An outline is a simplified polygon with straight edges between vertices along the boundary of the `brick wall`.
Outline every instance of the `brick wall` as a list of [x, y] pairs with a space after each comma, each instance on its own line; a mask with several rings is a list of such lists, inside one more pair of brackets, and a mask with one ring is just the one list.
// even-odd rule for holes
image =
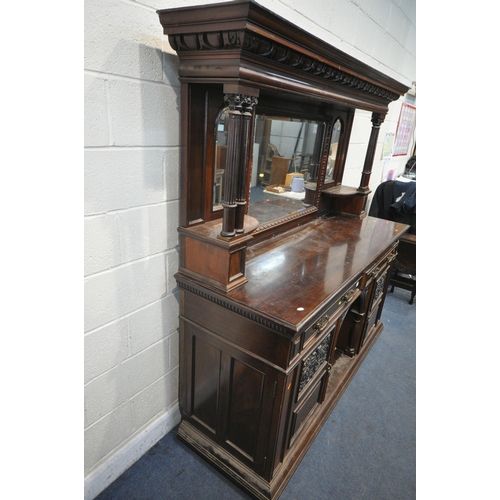
[[88, 0], [85, 4], [85, 242], [85, 320], [84, 348], [85, 352], [85, 447], [86, 497], [91, 498], [134, 461], [178, 421], [177, 399], [178, 363], [178, 298], [173, 277], [178, 265], [177, 253], [179, 120], [178, 111], [179, 83], [176, 76], [176, 62], [163, 35], [156, 11], [160, 6], [114, 0]]
[[[145, 0], [139, 3], [131, 0], [85, 0], [85, 267], [84, 290], [85, 304], [85, 459], [86, 499], [91, 500], [179, 421], [177, 385], [178, 381], [178, 295], [173, 277], [178, 265], [177, 238], [179, 186], [179, 85], [177, 77], [177, 59], [164, 36], [156, 13], [157, 9], [214, 2], [191, 0]], [[261, 4], [378, 69], [409, 85], [415, 79], [415, 0], [260, 0]], [[346, 180], [358, 184], [371, 123], [369, 113], [357, 113], [351, 147], [346, 168]], [[400, 104], [394, 103], [379, 136], [396, 128]], [[380, 161], [375, 163], [372, 184], [379, 184], [382, 166]]]

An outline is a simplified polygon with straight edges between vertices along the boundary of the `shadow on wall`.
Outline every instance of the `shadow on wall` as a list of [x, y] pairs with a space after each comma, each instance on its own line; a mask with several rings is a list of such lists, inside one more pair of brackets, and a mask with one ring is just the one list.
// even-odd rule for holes
[[[168, 403], [160, 412], [164, 412], [178, 401], [178, 327], [179, 293], [173, 277], [178, 268], [178, 242], [177, 237], [179, 190], [179, 129], [180, 85], [177, 75], [178, 57], [144, 44], [133, 44], [123, 41], [113, 50], [108, 67], [112, 69], [115, 57], [123, 57], [131, 48], [139, 53], [141, 81], [135, 76], [117, 78], [111, 73], [88, 78], [85, 92], [93, 109], [86, 116], [86, 145], [90, 156], [85, 181], [85, 214], [106, 217], [109, 211], [118, 218], [118, 231], [112, 251], [116, 254], [111, 258], [109, 267], [97, 272], [142, 259], [146, 265], [129, 265], [126, 273], [113, 274], [114, 283], [107, 299], [101, 294], [105, 302], [99, 310], [108, 310], [89, 321], [87, 331], [97, 330], [108, 324], [121, 323], [119, 346], [108, 346], [107, 362], [109, 367], [104, 374], [104, 393], [96, 391], [86, 404], [87, 409], [95, 401], [94, 411], [85, 426], [92, 426], [108, 413], [118, 410], [117, 418], [107, 419], [101, 426], [97, 425], [92, 432], [95, 437], [89, 451], [92, 457], [87, 464], [87, 474], [128, 441], [118, 429], [120, 422], [130, 422], [129, 437], [154, 420], [158, 412], [145, 422], [135, 421], [130, 403], [134, 395], [130, 393], [129, 382], [137, 376], [136, 383], [149, 368], [136, 366], [137, 373], [128, 373], [123, 363], [135, 355], [131, 350], [129, 316], [158, 302], [163, 344], [163, 375], [143, 387], [139, 387], [139, 392], [155, 383], [160, 384], [164, 393], [161, 399]], [[164, 258], [164, 283], [159, 289], [164, 290], [152, 299], [143, 281], [152, 261], [143, 259], [156, 255]], [[157, 64], [162, 67], [157, 80], [151, 80], [151, 68]], [[103, 398], [107, 400], [102, 414], [98, 415], [100, 403], [97, 399]], [[129, 286], [138, 285], [130, 297], [124, 297]], [[166, 162], [165, 150], [178, 150]], [[120, 345], [129, 352], [126, 358]], [[151, 326], [144, 323], [144, 330]]]

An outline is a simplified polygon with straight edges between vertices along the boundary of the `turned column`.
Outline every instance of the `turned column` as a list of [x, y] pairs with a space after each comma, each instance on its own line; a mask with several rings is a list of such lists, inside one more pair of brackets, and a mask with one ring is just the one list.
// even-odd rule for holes
[[238, 174], [238, 182], [236, 202], [236, 233], [240, 233], [244, 232], [244, 217], [246, 212], [247, 196], [247, 186], [248, 166], [251, 154], [252, 134], [251, 128], [253, 108], [257, 103], [256, 97], [243, 96], [241, 113], [242, 115], [240, 141], [241, 141], [240, 160], [240, 166]]
[[222, 201], [223, 213], [221, 236], [231, 237], [244, 231], [244, 218], [246, 206], [246, 185], [251, 137], [251, 123], [253, 106], [257, 103], [257, 98], [240, 94], [226, 94], [224, 97], [225, 103], [229, 108], [227, 115], [228, 124], [227, 159], [224, 180], [224, 197]]
[[360, 183], [359, 190], [364, 191], [369, 191], [369, 184], [374, 158], [380, 127], [384, 120], [384, 116], [379, 113], [373, 113], [371, 118], [372, 126], [370, 137], [363, 167], [362, 175]]

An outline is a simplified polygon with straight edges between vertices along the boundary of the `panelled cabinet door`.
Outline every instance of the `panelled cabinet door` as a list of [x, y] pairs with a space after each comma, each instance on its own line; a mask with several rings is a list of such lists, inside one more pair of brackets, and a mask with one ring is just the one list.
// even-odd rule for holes
[[349, 306], [345, 305], [340, 309], [338, 309], [329, 321], [325, 332], [319, 335], [305, 354], [295, 370], [295, 382], [291, 407], [287, 448], [291, 449], [294, 444], [300, 437], [303, 431], [308, 427], [307, 423], [314, 414], [324, 402], [332, 370], [345, 361], [338, 359], [336, 346], [341, 328], [349, 310]]
[[326, 333], [322, 334], [321, 338], [315, 342], [312, 348], [304, 357], [296, 370], [296, 380], [292, 404], [288, 448], [291, 448], [300, 435], [303, 429], [307, 427], [306, 423], [316, 410], [323, 402], [329, 377], [329, 373], [332, 365], [338, 328], [345, 314], [342, 314], [341, 318], [334, 321]]
[[223, 343], [214, 336], [190, 323], [185, 323], [183, 327], [184, 331], [185, 353], [189, 379], [186, 411], [187, 417], [194, 426], [212, 436], [214, 441], [257, 473], [263, 474], [266, 466], [268, 441], [274, 399], [276, 394], [277, 377], [275, 371], [268, 365], [246, 354]]
[[390, 277], [391, 265], [386, 264], [385, 266], [381, 268], [379, 272], [376, 276], [372, 285], [372, 290], [367, 314], [367, 318], [364, 327], [363, 335], [361, 341], [361, 347], [371, 335], [375, 326], [379, 322], [382, 310], [383, 300], [384, 299]]

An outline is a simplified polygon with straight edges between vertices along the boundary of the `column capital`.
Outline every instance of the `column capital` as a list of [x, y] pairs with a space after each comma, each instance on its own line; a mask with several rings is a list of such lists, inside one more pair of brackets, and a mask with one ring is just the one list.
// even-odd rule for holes
[[224, 101], [226, 106], [228, 106], [231, 110], [244, 111], [251, 110], [258, 102], [257, 98], [253, 96], [249, 96], [244, 94], [226, 93], [224, 96]]
[[375, 128], [379, 128], [384, 121], [385, 115], [381, 115], [380, 113], [373, 113], [371, 118], [372, 126]]

